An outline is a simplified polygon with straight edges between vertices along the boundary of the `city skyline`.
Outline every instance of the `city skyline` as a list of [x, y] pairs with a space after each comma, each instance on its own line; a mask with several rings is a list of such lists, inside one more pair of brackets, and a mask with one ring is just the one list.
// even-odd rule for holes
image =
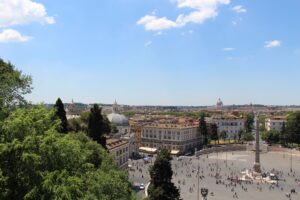
[[26, 74], [32, 75], [34, 91], [26, 98], [35, 103], [54, 103], [59, 96], [65, 102], [70, 102], [73, 98], [76, 102], [89, 103], [95, 102], [113, 103], [115, 99], [122, 104], [131, 105], [160, 105], [189, 106], [214, 105], [220, 96], [225, 105], [253, 104], [276, 105], [299, 105], [300, 97], [297, 93], [300, 82], [300, 39], [299, 15], [300, 2], [295, 0], [287, 2], [282, 0], [276, 2], [268, 0], [259, 3], [242, 0], [155, 0], [151, 1], [139, 0], [96, 1], [82, 2], [47, 0], [20, 0], [16, 1], [2, 0], [0, 6], [0, 58], [9, 61]]

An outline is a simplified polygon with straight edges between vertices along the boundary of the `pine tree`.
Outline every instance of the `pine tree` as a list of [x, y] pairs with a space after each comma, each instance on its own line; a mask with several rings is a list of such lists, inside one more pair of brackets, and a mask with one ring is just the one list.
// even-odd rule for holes
[[57, 118], [61, 120], [61, 126], [59, 130], [58, 131], [62, 133], [67, 133], [68, 131], [68, 124], [66, 116], [66, 112], [64, 108], [64, 105], [61, 99], [59, 98], [58, 98], [54, 106], [54, 107], [56, 110], [56, 114]]
[[166, 149], [162, 149], [158, 154], [153, 166], [150, 167], [150, 173], [151, 181], [148, 192], [149, 196], [149, 200], [180, 200], [180, 193], [172, 181], [172, 177], [173, 173], [170, 162], [172, 158], [171, 157], [170, 152]]
[[110, 132], [110, 128], [109, 121], [108, 122], [107, 118], [104, 118], [101, 113], [101, 108], [96, 104], [94, 104], [93, 109], [92, 107], [88, 118], [88, 134], [93, 140], [102, 145], [102, 147], [106, 148], [106, 139], [105, 134], [107, 134]]

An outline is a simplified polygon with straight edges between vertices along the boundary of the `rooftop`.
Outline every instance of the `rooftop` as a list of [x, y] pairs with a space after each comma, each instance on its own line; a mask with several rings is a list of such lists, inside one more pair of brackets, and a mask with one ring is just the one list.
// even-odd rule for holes
[[196, 124], [152, 124], [148, 125], [145, 125], [144, 128], [157, 128], [172, 129], [181, 129], [192, 128], [196, 128], [199, 126]]
[[123, 145], [127, 143], [128, 143], [128, 141], [120, 139], [116, 139], [110, 138], [106, 140], [106, 146], [108, 150], [110, 150]]

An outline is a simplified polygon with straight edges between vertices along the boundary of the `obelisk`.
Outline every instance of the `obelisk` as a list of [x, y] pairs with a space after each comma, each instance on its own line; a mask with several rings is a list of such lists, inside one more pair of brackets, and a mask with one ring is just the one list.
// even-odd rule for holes
[[255, 138], [255, 158], [254, 167], [253, 165], [254, 172], [259, 173], [261, 173], [260, 160], [260, 146], [259, 139], [260, 141], [259, 134], [259, 122], [258, 117], [256, 114], [255, 121], [255, 130], [256, 128], [255, 133], [256, 137]]

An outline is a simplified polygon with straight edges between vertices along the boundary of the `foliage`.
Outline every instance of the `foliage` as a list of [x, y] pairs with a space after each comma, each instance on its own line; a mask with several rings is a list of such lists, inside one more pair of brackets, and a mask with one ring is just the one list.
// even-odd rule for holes
[[244, 130], [242, 129], [241, 128], [238, 132], [238, 141], [241, 141], [242, 137], [244, 133]]
[[149, 192], [149, 200], [178, 200], [180, 199], [180, 195], [179, 191], [176, 187], [172, 181], [172, 177], [173, 173], [170, 162], [172, 158], [168, 150], [166, 149], [162, 149], [158, 154], [153, 166], [150, 167], [150, 173], [151, 181], [148, 192]]
[[246, 120], [245, 121], [245, 128], [247, 133], [251, 132], [253, 128], [254, 118], [254, 114], [252, 113], [246, 113], [245, 116]]
[[273, 130], [269, 130], [271, 131], [262, 132], [261, 137], [262, 135], [262, 139], [271, 144], [278, 143], [279, 143], [280, 139], [280, 137], [281, 133], [279, 131]]
[[227, 136], [227, 133], [224, 129], [222, 132], [221, 130], [220, 137], [221, 138], [224, 140], [226, 140]]
[[254, 137], [252, 134], [253, 133], [244, 133], [243, 138], [244, 141], [254, 141], [255, 138]]
[[110, 133], [110, 127], [109, 122], [107, 118], [102, 116], [101, 112], [101, 108], [96, 104], [94, 104], [94, 105], [91, 109], [88, 119], [88, 135], [95, 141], [102, 145], [102, 147], [106, 148], [106, 139], [105, 135]]
[[124, 115], [129, 118], [134, 116], [136, 113], [137, 112], [131, 111], [126, 111], [122, 113], [124, 114], [122, 115]]
[[59, 120], [53, 120], [55, 115], [55, 110], [47, 110], [45, 107], [40, 106], [29, 109], [18, 109], [9, 116], [2, 124], [0, 128], [1, 139], [0, 148], [0, 199], [8, 200], [13, 199], [17, 200], [22, 199], [101, 199], [106, 200], [111, 199], [128, 200], [132, 197], [130, 186], [127, 175], [123, 172], [119, 171], [114, 163], [114, 159], [98, 144], [94, 142], [83, 133], [63, 134], [58, 133], [57, 129], [60, 123]]
[[78, 132], [82, 131], [83, 132], [87, 133], [88, 131], [88, 120], [90, 113], [91, 112], [83, 112], [79, 115], [81, 116], [78, 118], [69, 119], [68, 122], [68, 127], [69, 131]]
[[266, 116], [264, 115], [259, 115], [258, 119], [260, 124], [261, 124], [260, 129], [261, 133], [263, 131], [266, 131], [265, 122], [265, 120]]
[[11, 63], [8, 63], [4, 62], [0, 57], [0, 120], [3, 119], [8, 116], [8, 110], [11, 106], [27, 104], [23, 96], [31, 92], [31, 85], [32, 81], [30, 76], [25, 75], [20, 71], [16, 69], [15, 68]]
[[287, 119], [286, 127], [285, 136], [288, 142], [293, 143], [295, 143], [300, 144], [300, 111], [296, 112], [294, 112], [289, 115]]
[[84, 131], [83, 125], [80, 119], [81, 118], [71, 118], [73, 119], [69, 119], [68, 122], [68, 130], [71, 132], [80, 132]]
[[61, 121], [61, 125], [59, 129], [59, 132], [66, 133], [68, 132], [68, 122], [66, 116], [66, 112], [64, 108], [64, 104], [63, 104], [61, 99], [59, 98], [58, 98], [54, 106], [55, 110], [56, 110], [55, 114], [57, 118]]
[[207, 145], [208, 143], [208, 134], [207, 125], [205, 119], [205, 115], [203, 112], [200, 116], [199, 121], [199, 130], [200, 134], [204, 137], [204, 145]]
[[215, 140], [215, 143], [218, 139], [219, 141], [218, 129], [217, 125], [214, 123], [211, 125], [211, 139], [214, 140]]

